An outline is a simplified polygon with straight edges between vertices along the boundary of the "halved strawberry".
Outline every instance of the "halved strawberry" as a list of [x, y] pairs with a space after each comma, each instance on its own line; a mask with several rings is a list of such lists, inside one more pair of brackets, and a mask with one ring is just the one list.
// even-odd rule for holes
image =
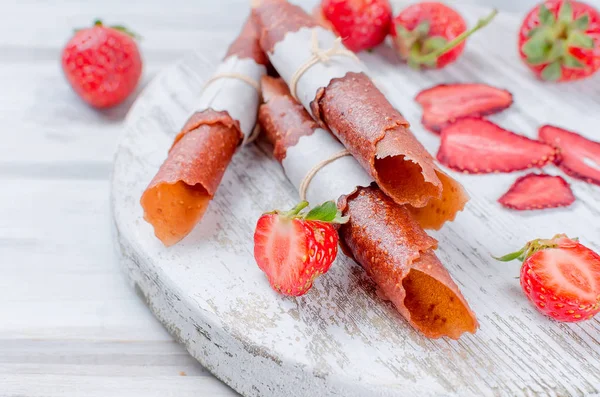
[[262, 215], [258, 221], [254, 236], [254, 255], [259, 268], [266, 274], [270, 284], [274, 290], [285, 295], [298, 296], [305, 294], [311, 287], [314, 279], [328, 271], [337, 255], [338, 235], [334, 224], [348, 221], [342, 217], [333, 201], [329, 201], [307, 213], [300, 213], [309, 204], [305, 200], [292, 210], [285, 212], [274, 211]]
[[567, 174], [575, 178], [580, 179], [593, 184], [600, 185], [600, 142], [591, 141], [576, 133], [554, 126], [546, 125], [539, 128], [539, 136], [540, 140], [555, 147], [560, 150], [560, 156], [555, 159], [555, 163]]
[[535, 305], [540, 312], [556, 320], [566, 322], [576, 322], [590, 319], [600, 311], [600, 256], [574, 239], [570, 239], [564, 235], [558, 235], [548, 240], [535, 240], [528, 243], [520, 250], [497, 259], [501, 261], [510, 261], [517, 259], [523, 261], [520, 276], [520, 282], [525, 294]]
[[415, 99], [423, 108], [422, 124], [431, 131], [438, 133], [444, 127], [458, 119], [470, 116], [477, 117], [493, 114], [502, 111], [513, 104], [513, 96], [509, 91], [484, 84], [475, 83], [471, 84], [441, 84], [420, 92]]
[[536, 174], [532, 173], [518, 178], [508, 191], [498, 201], [505, 207], [517, 210], [531, 210], [548, 208], [565, 207], [570, 205], [576, 200], [568, 183], [561, 176], [553, 176], [545, 174]]
[[437, 154], [437, 159], [444, 165], [452, 169], [468, 173], [510, 172], [535, 167], [541, 167], [555, 159], [556, 149], [551, 146], [525, 137], [504, 129], [497, 125], [487, 120], [469, 117], [458, 120], [441, 131], [441, 145]]

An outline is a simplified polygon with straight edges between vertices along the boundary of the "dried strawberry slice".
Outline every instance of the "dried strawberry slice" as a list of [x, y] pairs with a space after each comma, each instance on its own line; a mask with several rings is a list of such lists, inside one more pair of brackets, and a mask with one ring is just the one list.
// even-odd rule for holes
[[438, 132], [451, 122], [464, 117], [479, 117], [499, 112], [509, 107], [513, 102], [512, 94], [508, 91], [484, 84], [442, 84], [423, 91], [417, 95], [416, 100], [423, 108], [422, 124], [428, 129], [434, 132]]
[[555, 159], [555, 163], [567, 174], [575, 178], [580, 179], [592, 184], [600, 185], [600, 142], [591, 141], [576, 133], [554, 126], [546, 125], [539, 128], [539, 139], [544, 142], [555, 147], [560, 150], [560, 155]]
[[443, 129], [441, 133], [441, 145], [437, 154], [437, 160], [449, 168], [467, 173], [476, 173], [509, 172], [536, 167], [541, 167], [554, 160], [557, 150], [553, 147], [544, 143], [530, 139], [507, 130], [487, 120], [476, 118], [463, 118]]
[[517, 210], [530, 210], [550, 208], [565, 207], [570, 205], [576, 200], [568, 183], [561, 176], [553, 176], [545, 174], [538, 174], [532, 173], [518, 178], [508, 191], [497, 201], [505, 207]]

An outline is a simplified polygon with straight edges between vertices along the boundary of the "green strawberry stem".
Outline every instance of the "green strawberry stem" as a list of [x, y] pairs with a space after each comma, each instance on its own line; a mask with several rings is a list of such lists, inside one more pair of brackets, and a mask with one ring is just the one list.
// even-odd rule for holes
[[293, 218], [297, 216], [304, 208], [308, 207], [309, 203], [308, 202], [304, 200], [297, 204], [295, 207], [288, 211], [281, 213], [281, 215], [287, 218]]
[[303, 212], [304, 209], [308, 207], [309, 203], [306, 200], [302, 201], [289, 211], [275, 211], [271, 213], [276, 213], [286, 219], [293, 219], [297, 218], [307, 220], [328, 222], [329, 223], [342, 224], [348, 222], [349, 218], [347, 217], [343, 217], [340, 211], [334, 201], [328, 201], [320, 205], [313, 208], [307, 212]]
[[[558, 246], [556, 240], [565, 238], [569, 239], [569, 237], [564, 234], [557, 234], [551, 239], [539, 239], [533, 240], [527, 243], [524, 247], [517, 251], [507, 254], [503, 256], [499, 257], [491, 256], [496, 260], [504, 262], [508, 262], [517, 259], [523, 262], [530, 256], [539, 251], [551, 248], [555, 248]], [[570, 239], [575, 241], [578, 239], [576, 238]]]
[[413, 46], [411, 53], [411, 61], [415, 62], [418, 64], [429, 64], [435, 62], [439, 57], [452, 49], [464, 41], [470, 36], [490, 23], [498, 13], [498, 11], [494, 9], [488, 16], [479, 20], [478, 21], [475, 26], [459, 35], [455, 38], [441, 47], [431, 52], [424, 55], [420, 53], [421, 49], [420, 46]]

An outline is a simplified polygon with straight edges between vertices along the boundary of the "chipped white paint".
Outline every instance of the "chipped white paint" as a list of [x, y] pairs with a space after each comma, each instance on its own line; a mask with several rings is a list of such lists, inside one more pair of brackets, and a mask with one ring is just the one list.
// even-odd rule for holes
[[[125, 269], [155, 314], [190, 353], [218, 377], [246, 396], [312, 396], [316, 395], [363, 396], [452, 396], [533, 395], [584, 396], [600, 391], [600, 325], [597, 319], [579, 324], [557, 324], [538, 314], [523, 296], [517, 281], [519, 263], [496, 264], [489, 255], [508, 252], [530, 239], [562, 232], [579, 237], [588, 245], [600, 250], [600, 188], [568, 178], [578, 199], [570, 209], [524, 213], [503, 210], [495, 201], [520, 174], [472, 176], [454, 174], [468, 189], [473, 199], [456, 221], [433, 235], [441, 242], [438, 253], [477, 314], [481, 325], [479, 332], [456, 341], [426, 339], [409, 327], [390, 305], [381, 301], [361, 268], [341, 255], [328, 274], [318, 279], [310, 293], [298, 299], [284, 298], [274, 293], [252, 259], [252, 235], [255, 222], [263, 210], [291, 206], [298, 196], [265, 144], [247, 146], [237, 153], [202, 223], [180, 244], [167, 250], [154, 238], [151, 227], [143, 221], [138, 198], [163, 160], [174, 135], [188, 115], [197, 94], [217, 63], [219, 54], [195, 53], [159, 76], [133, 107], [116, 156], [112, 185], [115, 238]], [[435, 154], [440, 139], [419, 126], [420, 110], [412, 99], [419, 90], [437, 83], [481, 81], [509, 89], [515, 96], [515, 106], [492, 119], [507, 128], [532, 137], [541, 123], [554, 123], [600, 140], [596, 127], [598, 77], [579, 83], [567, 85], [544, 84], [533, 80], [525, 67], [518, 61], [514, 46], [516, 19], [501, 14], [494, 23], [469, 42], [467, 53], [458, 63], [441, 71], [415, 72], [398, 63], [387, 46], [360, 56], [388, 90], [388, 95], [413, 125], [416, 136]], [[487, 10], [463, 7], [471, 24]], [[548, 173], [560, 173], [549, 166]]]
[[[295, 32], [289, 32], [282, 40], [275, 44], [273, 50], [269, 55], [269, 59], [286, 83], [290, 86], [290, 90], [293, 94], [296, 88], [296, 96], [306, 109], [311, 109], [310, 105], [320, 88], [328, 85], [331, 80], [345, 76], [349, 72], [361, 72], [365, 70], [364, 66], [356, 56], [337, 43], [338, 38], [329, 30], [319, 26], [315, 27], [304, 27]], [[306, 65], [317, 55], [313, 52], [318, 48], [319, 52], [326, 54], [330, 51], [334, 51], [332, 55], [327, 55], [326, 62], [318, 62], [306, 70]], [[297, 73], [305, 69], [301, 75]], [[338, 49], [338, 54], [333, 50]]]

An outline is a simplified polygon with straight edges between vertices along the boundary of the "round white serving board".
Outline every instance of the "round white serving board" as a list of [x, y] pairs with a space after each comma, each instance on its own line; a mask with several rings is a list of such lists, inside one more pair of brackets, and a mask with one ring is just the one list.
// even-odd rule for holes
[[[427, 339], [407, 325], [390, 304], [379, 299], [374, 286], [359, 266], [341, 254], [329, 273], [317, 280], [314, 287], [304, 298], [285, 298], [273, 292], [252, 258], [254, 224], [264, 210], [289, 207], [299, 199], [264, 142], [239, 149], [203, 221], [179, 245], [167, 249], [154, 237], [152, 229], [143, 219], [139, 198], [166, 156], [174, 136], [192, 110], [191, 106], [229, 43], [218, 43], [212, 48], [203, 48], [163, 72], [136, 102], [129, 115], [115, 161], [112, 190], [116, 242], [125, 270], [156, 316], [188, 351], [214, 374], [245, 396], [390, 396], [585, 395], [600, 391], [600, 327], [597, 319], [578, 324], [559, 324], [539, 315], [522, 294], [518, 283], [519, 263], [497, 263], [490, 257], [517, 249], [528, 240], [563, 232], [577, 237], [596, 250], [600, 249], [600, 188], [568, 178], [578, 201], [568, 209], [513, 213], [500, 207], [496, 200], [521, 173], [478, 176], [452, 174], [466, 186], [472, 197], [465, 211], [433, 236], [440, 240], [438, 253], [478, 316], [481, 327], [476, 335], [466, 335], [458, 341]], [[537, 127], [546, 122], [563, 126], [597, 139], [600, 87], [598, 78], [567, 85], [542, 84], [533, 79], [516, 55], [517, 17], [501, 14], [492, 25], [473, 38], [460, 62], [440, 71], [416, 72], [399, 63], [388, 46], [361, 55], [380, 84], [385, 86], [392, 101], [413, 125], [413, 131], [430, 152], [436, 154], [440, 138], [420, 127], [420, 109], [413, 99], [418, 91], [442, 82], [485, 82], [512, 90], [516, 101], [512, 108], [491, 118], [504, 127], [534, 138]], [[488, 10], [461, 6], [471, 24]], [[548, 173], [557, 174], [561, 171], [548, 166]]]

